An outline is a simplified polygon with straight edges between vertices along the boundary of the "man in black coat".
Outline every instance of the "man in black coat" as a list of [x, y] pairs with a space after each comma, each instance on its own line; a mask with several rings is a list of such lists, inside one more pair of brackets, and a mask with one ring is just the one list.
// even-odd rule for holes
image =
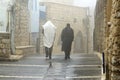
[[70, 59], [70, 54], [71, 50], [72, 42], [74, 38], [74, 32], [72, 28], [71, 29], [69, 22], [66, 27], [62, 30], [61, 36], [62, 46], [62, 51], [66, 52], [65, 53], [65, 59]]

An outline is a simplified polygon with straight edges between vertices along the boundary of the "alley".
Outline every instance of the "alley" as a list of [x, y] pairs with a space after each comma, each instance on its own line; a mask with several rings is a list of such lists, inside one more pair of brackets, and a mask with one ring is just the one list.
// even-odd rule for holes
[[45, 55], [35, 54], [33, 55], [32, 55], [25, 57], [22, 59], [18, 61], [14, 61], [10, 62], [8, 61], [0, 61], [0, 80], [101, 80], [101, 62], [97, 55], [91, 54], [76, 54], [72, 55], [70, 60], [64, 60], [64, 56], [63, 54], [59, 55], [53, 55], [53, 56], [52, 60], [46, 60], [44, 56]]

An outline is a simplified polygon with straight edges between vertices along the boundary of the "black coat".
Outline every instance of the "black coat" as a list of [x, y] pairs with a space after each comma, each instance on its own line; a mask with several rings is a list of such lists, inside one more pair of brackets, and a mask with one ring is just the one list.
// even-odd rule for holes
[[62, 47], [62, 51], [71, 51], [71, 48], [72, 42], [74, 38], [74, 34], [73, 29], [67, 26], [68, 27], [65, 27], [62, 31], [61, 35]]

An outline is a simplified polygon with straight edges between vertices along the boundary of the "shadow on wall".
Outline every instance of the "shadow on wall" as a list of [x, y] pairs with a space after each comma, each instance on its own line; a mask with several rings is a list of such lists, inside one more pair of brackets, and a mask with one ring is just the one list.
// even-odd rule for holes
[[84, 49], [85, 51], [84, 46], [83, 36], [81, 31], [79, 31], [75, 37], [74, 42], [74, 53], [84, 53], [85, 52]]

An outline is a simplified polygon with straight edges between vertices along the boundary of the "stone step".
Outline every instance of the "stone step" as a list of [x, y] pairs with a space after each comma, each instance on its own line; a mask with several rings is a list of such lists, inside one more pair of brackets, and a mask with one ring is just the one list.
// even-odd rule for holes
[[0, 61], [17, 61], [21, 59], [22, 57], [23, 59], [23, 55], [11, 55], [9, 56], [11, 57], [7, 58], [0, 57]]

